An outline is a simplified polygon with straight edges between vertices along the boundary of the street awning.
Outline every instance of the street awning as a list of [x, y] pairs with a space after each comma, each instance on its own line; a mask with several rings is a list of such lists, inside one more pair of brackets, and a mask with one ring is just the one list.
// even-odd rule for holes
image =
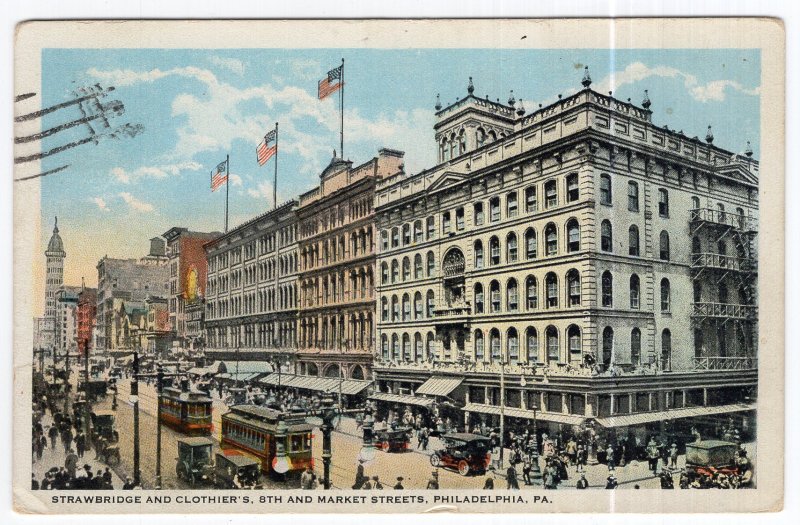
[[239, 372], [238, 374], [234, 373], [227, 373], [217, 374], [215, 377], [219, 379], [229, 379], [237, 381], [248, 381], [255, 378], [260, 374], [249, 372]]
[[340, 392], [345, 395], [354, 395], [359, 393], [365, 389], [371, 383], [367, 381], [347, 379], [317, 377], [311, 376], [302, 376], [291, 374], [284, 374], [272, 373], [260, 380], [261, 384], [309, 390], [315, 391], [336, 393]]
[[729, 405], [694, 407], [674, 409], [663, 411], [621, 415], [602, 418], [597, 419], [598, 424], [604, 427], [609, 428], [625, 427], [667, 420], [732, 413], [746, 411], [755, 410], [757, 406], [749, 404], [729, 404]]
[[418, 406], [430, 409], [434, 403], [433, 399], [414, 396], [380, 392], [376, 392], [368, 396], [369, 399], [393, 403]]
[[[585, 420], [585, 417], [575, 415], [550, 413], [523, 409], [512, 407], [504, 407], [504, 416], [532, 420], [553, 422], [562, 424], [579, 425]], [[489, 405], [474, 403], [469, 403], [462, 409], [466, 412], [482, 413], [485, 414], [500, 415], [500, 406]]]
[[438, 377], [432, 377], [416, 389], [415, 393], [436, 396], [447, 396], [454, 390], [463, 383], [464, 378]]

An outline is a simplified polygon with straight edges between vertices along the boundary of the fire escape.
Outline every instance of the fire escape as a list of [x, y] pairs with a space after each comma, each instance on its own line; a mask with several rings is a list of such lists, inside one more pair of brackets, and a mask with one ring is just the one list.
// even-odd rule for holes
[[[721, 369], [740, 370], [757, 368], [757, 361], [755, 349], [757, 316], [757, 257], [755, 246], [757, 231], [756, 219], [737, 213], [726, 212], [722, 209], [697, 208], [690, 211], [690, 230], [693, 241], [691, 261], [691, 271], [694, 282], [720, 287], [732, 282], [738, 286], [739, 292], [738, 302], [729, 302], [727, 298], [708, 301], [696, 296], [693, 303], [692, 322], [695, 329], [705, 330], [712, 327], [716, 334], [731, 322], [740, 345], [738, 356], [729, 356], [719, 352], [717, 356], [696, 356], [693, 363], [696, 369]], [[714, 253], [709, 250], [703, 250], [700, 246], [718, 245], [727, 246], [728, 240], [735, 246], [736, 256], [729, 255], [722, 250]], [[699, 238], [706, 241], [698, 243]]]

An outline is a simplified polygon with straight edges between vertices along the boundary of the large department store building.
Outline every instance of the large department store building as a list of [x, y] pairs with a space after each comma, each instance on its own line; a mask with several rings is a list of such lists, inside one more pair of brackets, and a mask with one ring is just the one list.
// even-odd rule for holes
[[371, 398], [397, 406], [423, 407], [471, 426], [483, 421], [496, 424], [501, 411], [508, 422], [590, 426], [612, 430], [753, 414], [757, 376], [757, 266], [758, 164], [749, 148], [743, 157], [715, 146], [710, 127], [704, 140], [652, 124], [647, 93], [640, 107], [593, 91], [587, 71], [581, 91], [528, 113], [512, 97], [507, 105], [474, 96], [471, 79], [467, 96], [444, 108], [438, 105], [434, 129], [440, 164], [413, 176], [402, 173], [377, 181], [375, 211], [378, 231], [375, 390]]

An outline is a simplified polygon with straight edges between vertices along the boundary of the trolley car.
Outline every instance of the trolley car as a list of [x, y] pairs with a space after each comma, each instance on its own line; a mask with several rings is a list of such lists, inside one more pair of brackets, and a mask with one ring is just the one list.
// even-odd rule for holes
[[160, 418], [163, 423], [180, 432], [187, 435], [209, 435], [212, 430], [212, 399], [204, 393], [195, 391], [186, 391], [180, 388], [165, 387], [163, 393], [159, 396]]
[[[262, 471], [266, 474], [280, 477], [282, 473], [274, 472], [272, 466], [278, 448], [276, 436], [281, 412], [264, 406], [248, 405], [235, 405], [230, 407], [230, 411], [222, 415], [222, 433], [220, 443], [222, 450], [235, 449], [260, 460]], [[288, 465], [287, 475], [299, 474], [309, 466], [313, 467], [312, 448], [312, 426], [306, 422], [304, 417], [285, 413], [286, 434], [283, 445]]]

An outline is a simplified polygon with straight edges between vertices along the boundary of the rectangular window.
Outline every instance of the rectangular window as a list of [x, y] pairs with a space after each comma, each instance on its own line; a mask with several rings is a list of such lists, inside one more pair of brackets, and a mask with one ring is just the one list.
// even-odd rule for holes
[[490, 222], [496, 222], [500, 220], [500, 198], [494, 198], [490, 200]]
[[573, 202], [579, 200], [578, 174], [569, 174], [566, 179], [567, 185], [567, 202]]
[[525, 192], [526, 206], [526, 212], [531, 213], [535, 212], [537, 208], [537, 196], [536, 187], [533, 186], [526, 188]]
[[435, 238], [435, 224], [434, 217], [428, 217], [427, 220], [427, 240], [431, 240], [431, 239]]
[[450, 233], [451, 229], [450, 212], [445, 212], [442, 216], [442, 230], [444, 234], [446, 234]]
[[508, 194], [507, 199], [507, 217], [511, 218], [517, 216], [518, 210], [517, 197], [517, 193], [513, 192]]
[[667, 190], [662, 188], [663, 189], [659, 189], [659, 214], [661, 217], [668, 218], [669, 216], [669, 199]]
[[456, 228], [459, 232], [460, 231], [464, 230], [465, 225], [464, 216], [464, 208], [458, 208], [456, 211]]
[[484, 222], [484, 218], [483, 203], [479, 202], [474, 204], [474, 222], [475, 226], [481, 226]]
[[408, 246], [411, 242], [411, 229], [409, 224], [405, 224], [403, 227], [403, 244]]
[[638, 183], [633, 181], [629, 181], [628, 186], [628, 207], [629, 211], [635, 212], [639, 212], [639, 192]]
[[551, 208], [557, 206], [557, 189], [555, 181], [548, 181], [545, 185], [545, 189], [546, 207]]
[[602, 174], [600, 177], [600, 200], [601, 204], [608, 205], [612, 205], [612, 199], [611, 180], [610, 176], [606, 174]]

